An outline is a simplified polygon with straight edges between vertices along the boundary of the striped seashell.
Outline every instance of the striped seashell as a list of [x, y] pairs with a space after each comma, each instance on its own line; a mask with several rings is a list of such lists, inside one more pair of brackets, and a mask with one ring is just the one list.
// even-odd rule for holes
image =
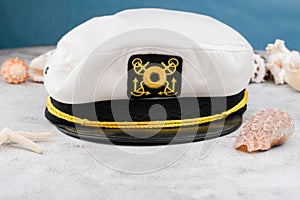
[[252, 83], [261, 83], [265, 82], [265, 81], [270, 75], [270, 73], [267, 67], [266, 66], [267, 59], [261, 55], [255, 52], [253, 55], [253, 74], [250, 81]]

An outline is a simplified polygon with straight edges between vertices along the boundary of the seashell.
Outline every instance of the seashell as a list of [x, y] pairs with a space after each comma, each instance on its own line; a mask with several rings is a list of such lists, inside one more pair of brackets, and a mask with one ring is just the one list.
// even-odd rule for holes
[[25, 80], [29, 77], [28, 70], [28, 66], [21, 60], [17, 58], [12, 58], [14, 59], [9, 59], [5, 61], [2, 65], [1, 74], [8, 83], [17, 84], [21, 83], [27, 81]]
[[[274, 44], [268, 44], [266, 50], [269, 57], [268, 62], [266, 66], [270, 71], [274, 77], [275, 83], [276, 84], [283, 84], [288, 81], [286, 81], [287, 77], [294, 77], [293, 73], [296, 73], [299, 69], [300, 71], [300, 56], [299, 52], [295, 51], [291, 51], [286, 48], [285, 43], [284, 41], [280, 40], [276, 40]], [[296, 85], [296, 83], [292, 82], [289, 83], [292, 85]], [[295, 79], [288, 78], [288, 79], [293, 80]]]
[[265, 80], [269, 75], [269, 71], [267, 67], [266, 69], [266, 58], [259, 54], [255, 52], [253, 55], [253, 76], [251, 78], [250, 82], [253, 83], [261, 83], [265, 82]]
[[297, 71], [293, 73], [288, 73], [285, 78], [285, 81], [293, 88], [298, 91], [300, 91], [300, 70]]
[[48, 57], [52, 55], [54, 51], [55, 50], [52, 50], [48, 52], [37, 57], [32, 60], [29, 66], [30, 70], [31, 69], [30, 73], [30, 77], [33, 82], [43, 83], [44, 81], [44, 68], [48, 59]]
[[287, 54], [283, 57], [282, 58], [281, 63], [283, 67], [286, 71], [288, 73], [292, 73], [296, 72], [300, 70], [300, 56], [299, 52], [295, 51], [291, 51], [291, 52]]
[[280, 145], [286, 142], [290, 135], [291, 136], [295, 129], [293, 120], [289, 114], [285, 112], [280, 109], [272, 109], [268, 108], [261, 111], [256, 114], [250, 116], [243, 125], [240, 133], [237, 137], [234, 145], [236, 149], [247, 152], [262, 151], [268, 150], [273, 146]]
[[268, 56], [268, 62], [266, 66], [270, 71], [274, 78], [275, 82], [275, 84], [284, 84], [285, 70], [282, 65], [281, 61], [282, 59], [285, 55], [286, 54], [290, 52], [285, 46], [285, 42], [281, 40], [276, 40], [274, 44], [268, 44], [268, 47], [267, 45], [266, 49]]
[[266, 48], [267, 53], [268, 55], [272, 55], [280, 53], [288, 53], [290, 52], [285, 45], [285, 41], [278, 39], [276, 39], [274, 44], [268, 44]]

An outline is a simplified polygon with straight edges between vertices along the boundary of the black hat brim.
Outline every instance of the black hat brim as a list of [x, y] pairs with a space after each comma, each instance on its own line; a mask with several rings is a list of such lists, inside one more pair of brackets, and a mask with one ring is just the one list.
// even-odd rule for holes
[[[164, 128], [159, 130], [151, 129], [128, 129], [124, 130], [118, 129], [107, 129], [103, 128], [87, 127], [78, 125], [74, 126], [62, 124], [55, 124], [56, 127], [62, 132], [67, 135], [75, 138], [89, 141], [99, 143], [109, 144], [126, 145], [155, 145], [176, 144], [201, 141], [212, 139], [219, 137], [224, 136], [237, 130], [241, 126], [242, 122], [242, 116], [246, 109], [246, 105], [238, 111], [221, 120], [213, 121], [209, 123], [202, 124], [195, 126], [191, 126], [176, 128]], [[46, 116], [50, 114], [46, 109]]]

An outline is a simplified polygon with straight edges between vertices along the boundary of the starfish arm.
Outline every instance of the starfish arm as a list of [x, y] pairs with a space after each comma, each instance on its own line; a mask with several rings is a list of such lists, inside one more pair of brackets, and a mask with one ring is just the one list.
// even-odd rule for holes
[[35, 133], [27, 132], [23, 132], [20, 131], [16, 132], [20, 135], [21, 135], [25, 137], [30, 140], [37, 141], [42, 140], [46, 140], [52, 137], [52, 133], [48, 132]]
[[32, 151], [37, 153], [42, 154], [43, 151], [41, 147], [35, 143], [28, 139], [23, 136], [22, 136], [11, 131], [8, 134], [8, 139], [10, 139], [12, 141], [22, 145], [26, 148]]
[[0, 145], [2, 145], [8, 138], [7, 133], [5, 131], [1, 131], [0, 134]]

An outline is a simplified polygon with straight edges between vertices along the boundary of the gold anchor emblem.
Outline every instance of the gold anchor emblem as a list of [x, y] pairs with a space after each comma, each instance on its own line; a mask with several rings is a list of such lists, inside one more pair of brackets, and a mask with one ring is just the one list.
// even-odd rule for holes
[[158, 66], [149, 66], [150, 62], [149, 61], [144, 64], [141, 58], [135, 58], [131, 63], [134, 71], [136, 75], [142, 76], [142, 80], [139, 81], [137, 77], [134, 78], [132, 82], [133, 84], [133, 91], [129, 93], [135, 97], [139, 97], [145, 95], [147, 96], [151, 94], [151, 92], [145, 89], [145, 86], [150, 89], [158, 89], [162, 88], [164, 89], [156, 93], [159, 95], [172, 96], [177, 94], [176, 90], [176, 86], [177, 80], [173, 77], [171, 81], [169, 82], [167, 77], [174, 74], [178, 65], [179, 65], [179, 61], [175, 58], [171, 58], [168, 60], [168, 64], [161, 62], [162, 67]]
[[134, 92], [131, 92], [131, 94], [138, 97], [139, 96], [141, 96], [145, 94], [145, 95], [149, 95], [152, 94], [148, 91], [145, 91], [145, 90], [143, 86], [144, 82], [142, 81], [140, 82], [139, 87], [137, 87], [138, 83], [138, 79], [136, 78], [132, 81], [134, 84]]
[[163, 95], [163, 94], [167, 96], [172, 96], [177, 94], [177, 92], [175, 92], [175, 86], [176, 82], [177, 82], [175, 78], [173, 78], [171, 82], [172, 82], [172, 87], [170, 88], [169, 86], [169, 82], [166, 82], [167, 85], [166, 86], [164, 89], [164, 91], [161, 91], [157, 94], [162, 95]]

